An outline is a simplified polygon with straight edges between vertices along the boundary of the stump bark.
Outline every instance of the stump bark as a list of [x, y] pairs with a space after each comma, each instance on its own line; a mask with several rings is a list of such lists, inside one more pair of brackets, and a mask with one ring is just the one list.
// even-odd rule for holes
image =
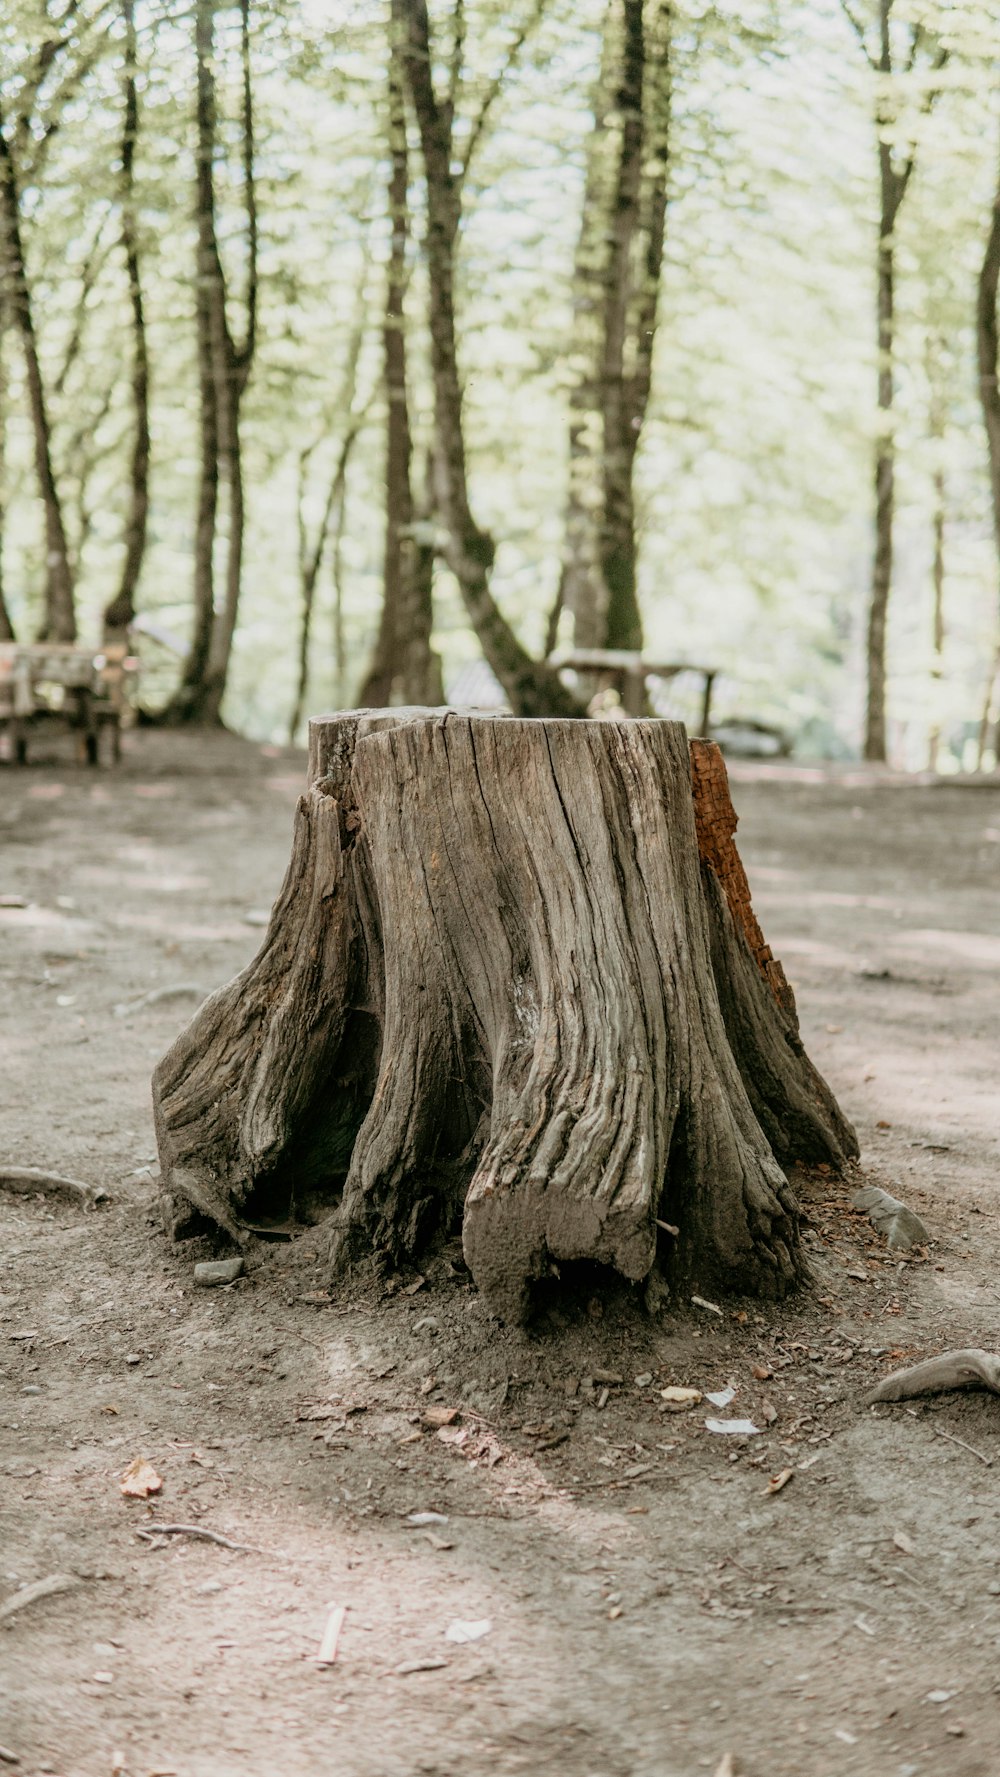
[[258, 957], [207, 1001], [155, 1071], [154, 1098], [162, 1173], [175, 1235], [205, 1217], [241, 1243], [252, 1220], [315, 1191], [339, 1200], [332, 1218], [331, 1264], [393, 1266], [416, 1257], [437, 1232], [461, 1225], [466, 1262], [492, 1309], [510, 1321], [525, 1317], [531, 1284], [561, 1260], [592, 1259], [639, 1281], [656, 1265], [677, 1284], [780, 1295], [805, 1276], [794, 1198], [783, 1169], [795, 1160], [841, 1163], [858, 1152], [855, 1135], [801, 1045], [793, 995], [757, 924], [734, 838], [736, 823], [720, 751], [673, 723], [528, 720], [416, 709], [326, 716], [311, 723], [309, 786], [297, 809], [291, 861]]

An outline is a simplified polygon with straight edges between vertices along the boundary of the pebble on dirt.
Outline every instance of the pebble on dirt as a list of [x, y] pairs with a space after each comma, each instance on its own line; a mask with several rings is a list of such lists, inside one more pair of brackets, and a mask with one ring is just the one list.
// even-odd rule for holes
[[244, 1272], [244, 1261], [241, 1256], [226, 1260], [200, 1262], [194, 1266], [194, 1282], [197, 1287], [208, 1288], [217, 1287], [234, 1282]]

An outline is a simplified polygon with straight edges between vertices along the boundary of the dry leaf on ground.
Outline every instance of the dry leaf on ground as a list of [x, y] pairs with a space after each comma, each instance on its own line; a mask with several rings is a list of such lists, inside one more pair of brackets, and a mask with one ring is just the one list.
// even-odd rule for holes
[[145, 1458], [136, 1456], [123, 1473], [120, 1482], [120, 1491], [123, 1497], [145, 1499], [162, 1489], [163, 1481], [151, 1463]]
[[775, 1475], [771, 1477], [765, 1490], [766, 1494], [775, 1494], [783, 1490], [794, 1476], [794, 1470], [790, 1468], [785, 1468]]

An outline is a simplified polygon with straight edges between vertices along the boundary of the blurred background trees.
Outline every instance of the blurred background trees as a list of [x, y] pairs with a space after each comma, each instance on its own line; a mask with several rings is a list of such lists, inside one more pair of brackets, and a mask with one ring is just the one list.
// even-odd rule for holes
[[[719, 669], [717, 714], [775, 724], [806, 754], [885, 757], [904, 767], [994, 767], [1000, 711], [1000, 416], [997, 369], [1000, 5], [991, 0], [587, 0], [368, 0], [333, 7], [314, 0], [9, 0], [0, 23], [0, 637], [99, 640], [140, 623], [146, 704], [181, 722], [221, 720], [264, 739], [299, 735], [309, 710], [365, 701], [506, 698], [524, 712], [582, 707], [545, 661], [554, 646], [623, 647]], [[661, 707], [694, 716], [696, 683], [679, 675]]]

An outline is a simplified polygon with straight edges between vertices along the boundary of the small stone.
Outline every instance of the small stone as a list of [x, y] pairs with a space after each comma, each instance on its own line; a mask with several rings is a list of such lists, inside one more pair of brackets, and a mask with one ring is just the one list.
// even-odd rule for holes
[[125, 1361], [127, 1365], [132, 1366], [138, 1365], [142, 1360], [142, 1354], [138, 1353], [131, 1353], [126, 1355]]
[[424, 1331], [429, 1332], [432, 1336], [437, 1334], [439, 1330], [439, 1323], [435, 1316], [424, 1316], [415, 1322], [412, 1329], [415, 1334]]
[[210, 1579], [196, 1588], [197, 1595], [202, 1596], [208, 1596], [218, 1594], [224, 1589], [222, 1582], [217, 1579]]
[[645, 1372], [634, 1377], [635, 1385], [640, 1388], [645, 1388], [651, 1385], [653, 1381], [653, 1374], [650, 1372]]
[[40, 1395], [44, 1392], [41, 1387], [37, 1385], [24, 1385], [20, 1391], [22, 1395], [35, 1396]]
[[194, 1282], [197, 1287], [208, 1288], [217, 1287], [234, 1282], [244, 1271], [244, 1260], [241, 1256], [230, 1259], [197, 1263], [194, 1268]]

